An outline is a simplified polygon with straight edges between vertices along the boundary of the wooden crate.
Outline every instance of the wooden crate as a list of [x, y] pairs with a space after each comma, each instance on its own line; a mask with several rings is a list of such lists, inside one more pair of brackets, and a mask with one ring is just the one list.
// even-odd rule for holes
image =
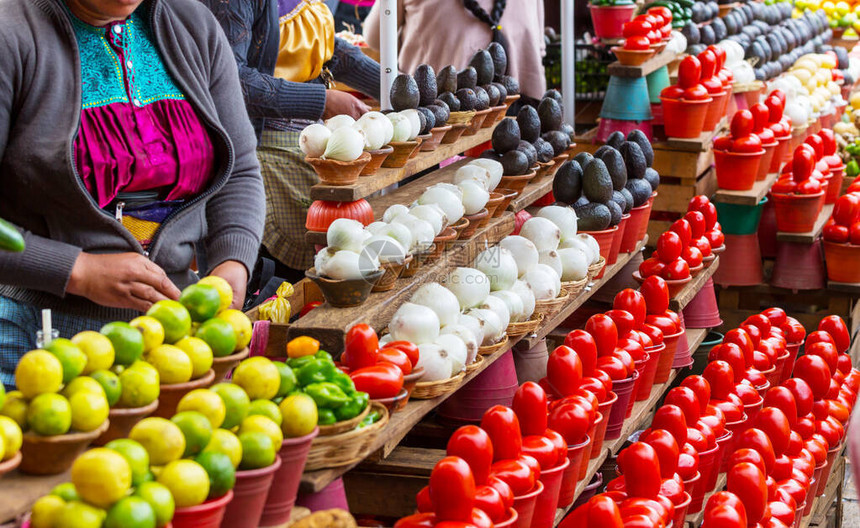
[[[317, 285], [308, 279], [303, 279], [293, 285], [294, 293], [289, 300], [291, 307], [291, 319], [295, 319], [306, 304], [318, 301], [322, 302], [324, 299], [320, 290]], [[288, 340], [288, 330], [290, 325], [287, 323], [271, 323], [269, 329], [269, 337], [265, 353], [266, 356], [272, 358], [282, 358], [286, 356], [286, 351], [285, 347]], [[258, 320], [258, 308], [255, 307], [245, 313], [254, 322]]]
[[686, 214], [690, 200], [695, 196], [700, 195], [710, 196], [717, 191], [717, 184], [715, 172], [712, 168], [708, 169], [691, 183], [687, 180], [673, 177], [661, 177], [661, 181], [657, 190], [658, 194], [655, 198], [652, 211], [659, 211]]

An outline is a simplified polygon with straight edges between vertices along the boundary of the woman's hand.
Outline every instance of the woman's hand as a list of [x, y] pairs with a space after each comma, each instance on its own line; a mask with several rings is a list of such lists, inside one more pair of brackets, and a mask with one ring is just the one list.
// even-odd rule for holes
[[81, 252], [74, 265], [66, 289], [67, 293], [82, 296], [102, 306], [133, 309], [145, 313], [155, 302], [166, 299], [178, 299], [180, 291], [167, 276], [163, 269], [139, 253], [93, 254]]
[[244, 304], [248, 279], [248, 274], [244, 265], [236, 261], [225, 261], [214, 268], [209, 274], [218, 276], [224, 279], [229, 283], [233, 290], [233, 302], [230, 307], [234, 309], [241, 309]]
[[360, 117], [365, 113], [369, 111], [369, 107], [358, 99], [347, 92], [329, 89], [326, 92], [326, 99], [325, 108], [323, 114], [324, 119], [343, 114], [348, 115], [356, 119]]

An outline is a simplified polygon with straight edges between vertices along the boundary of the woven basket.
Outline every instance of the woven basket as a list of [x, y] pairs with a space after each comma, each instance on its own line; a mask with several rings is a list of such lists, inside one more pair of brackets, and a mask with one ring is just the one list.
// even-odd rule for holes
[[479, 355], [490, 355], [504, 348], [507, 344], [509, 340], [508, 336], [506, 334], [503, 339], [496, 343], [492, 345], [483, 346], [479, 347]]
[[562, 282], [561, 286], [561, 290], [567, 294], [572, 297], [577, 295], [584, 289], [590, 279], [587, 275], [586, 277], [578, 281], [572, 281]]
[[604, 257], [601, 257], [597, 263], [593, 264], [588, 267], [588, 278], [590, 282], [599, 274], [601, 270], [604, 266], [606, 261]]
[[528, 321], [511, 323], [507, 326], [506, 332], [509, 337], [519, 337], [533, 333], [538, 327], [540, 325], [544, 318], [542, 314], [533, 314], [532, 318]]
[[478, 368], [482, 364], [483, 360], [483, 356], [479, 354], [476, 356], [474, 362], [466, 366], [465, 371], [466, 375], [470, 374]]
[[447, 394], [456, 390], [460, 387], [467, 372], [463, 371], [456, 375], [448, 379], [429, 382], [418, 382], [415, 387], [411, 395], [412, 400], [417, 400], [432, 399], [442, 395]]
[[458, 111], [456, 112], [450, 112], [449, 117], [447, 124], [452, 125], [464, 124], [468, 125], [476, 114], [476, 111]]
[[396, 281], [400, 276], [407, 265], [412, 261], [413, 256], [409, 253], [404, 260], [400, 262], [390, 262], [382, 263], [381, 267], [385, 272], [373, 287], [371, 291], [374, 292], [382, 292], [389, 291], [393, 289]]
[[317, 436], [313, 441], [303, 470], [308, 471], [345, 466], [359, 462], [368, 456], [373, 450], [375, 441], [389, 421], [389, 414], [385, 406], [377, 402], [371, 402], [370, 407], [382, 414], [381, 418], [375, 423], [363, 428], [329, 436]]
[[548, 318], [559, 312], [563, 306], [567, 303], [570, 298], [568, 294], [561, 290], [560, 295], [555, 298], [550, 300], [546, 300], [536, 301], [535, 306], [535, 314], [542, 314], [544, 318]]
[[364, 410], [357, 416], [349, 420], [346, 420], [329, 425], [319, 425], [319, 431], [318, 436], [333, 436], [353, 430], [370, 412], [371, 405], [367, 405]]

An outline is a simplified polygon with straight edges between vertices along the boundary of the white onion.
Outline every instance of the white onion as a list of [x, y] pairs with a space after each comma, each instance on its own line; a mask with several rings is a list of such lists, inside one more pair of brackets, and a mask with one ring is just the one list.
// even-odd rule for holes
[[538, 217], [545, 218], [551, 221], [559, 228], [561, 241], [571, 238], [577, 234], [577, 217], [575, 212], [571, 207], [551, 206], [547, 206], [540, 209], [537, 214]]
[[323, 158], [347, 162], [357, 159], [362, 154], [365, 144], [364, 132], [355, 129], [351, 127], [342, 127], [334, 130], [327, 143]]
[[587, 244], [590, 251], [591, 261], [590, 263], [593, 264], [597, 263], [601, 257], [600, 252], [600, 247], [596, 239], [589, 234], [582, 233], [577, 235], [577, 237]]
[[476, 341], [479, 346], [482, 342], [484, 337], [484, 326], [482, 321], [475, 317], [467, 314], [460, 314], [457, 324], [464, 327], [474, 334]]
[[560, 289], [560, 278], [552, 268], [543, 264], [538, 264], [522, 278], [529, 284], [534, 293], [537, 301], [554, 299], [558, 296]]
[[442, 209], [436, 204], [426, 204], [424, 205], [418, 205], [410, 209], [410, 214], [431, 224], [434, 230], [434, 234], [438, 236], [444, 228], [448, 225], [448, 221]]
[[536, 300], [534, 292], [528, 284], [522, 280], [518, 280], [511, 289], [511, 292], [519, 296], [523, 304], [523, 320], [529, 320], [534, 313]]
[[421, 286], [413, 295], [410, 300], [411, 303], [428, 307], [435, 312], [439, 320], [441, 326], [456, 324], [459, 318], [460, 312], [460, 307], [458, 299], [451, 291], [440, 284], [436, 283], [428, 283]]
[[359, 221], [346, 218], [338, 218], [331, 223], [327, 231], [327, 245], [331, 248], [338, 250], [346, 250], [358, 253], [361, 249], [364, 238], [364, 227]]
[[[460, 338], [465, 345], [467, 354], [465, 364], [467, 365], [473, 363], [477, 355], [479, 344], [478, 338], [473, 330], [461, 324], [451, 324], [443, 327], [440, 333], [440, 338], [445, 335], [454, 335]], [[468, 317], [473, 320], [479, 328], [480, 322], [471, 316], [460, 316], [463, 317]]]
[[340, 128], [346, 127], [350, 127], [356, 122], [351, 116], [344, 114], [340, 114], [342, 115], [337, 115], [325, 121], [325, 125], [329, 130], [334, 131]]
[[378, 339], [378, 342], [380, 346], [381, 347], [388, 343], [395, 341], [391, 335], [392, 334], [386, 334]]
[[434, 186], [424, 192], [418, 199], [418, 204], [437, 204], [444, 212], [448, 220], [449, 224], [453, 224], [461, 219], [465, 211], [461, 198], [453, 192], [443, 187]]
[[539, 217], [532, 217], [525, 221], [520, 231], [520, 235], [532, 241], [535, 245], [538, 251], [551, 250], [557, 249], [561, 239], [560, 229], [551, 221], [545, 218]]
[[449, 273], [445, 280], [444, 286], [451, 290], [458, 299], [461, 309], [464, 310], [477, 306], [483, 302], [490, 292], [490, 279], [482, 272], [473, 268], [459, 267]]
[[300, 134], [299, 143], [300, 148], [307, 157], [316, 158], [322, 157], [325, 151], [328, 140], [331, 135], [331, 130], [322, 124], [314, 123], [305, 128]]
[[386, 209], [383, 215], [383, 221], [388, 223], [392, 222], [394, 218], [403, 214], [408, 214], [410, 209], [406, 206], [401, 204], [394, 204]]
[[510, 316], [510, 322], [520, 322], [524, 321], [524, 309], [523, 302], [519, 295], [509, 290], [503, 290], [499, 291], [491, 292], [490, 296], [499, 298], [507, 305]]
[[516, 262], [518, 270], [518, 276], [521, 277], [535, 266], [539, 261], [539, 253], [534, 243], [520, 235], [512, 235], [504, 238], [499, 244], [499, 246], [510, 251]]
[[315, 255], [314, 260], [314, 267], [318, 273], [322, 274], [326, 264], [331, 257], [336, 253], [336, 250], [327, 247], [322, 249]]
[[375, 221], [363, 228], [372, 235], [376, 235], [381, 234], [385, 235], [387, 231], [389, 224], [383, 221]]
[[588, 255], [580, 248], [572, 247], [558, 250], [563, 270], [561, 281], [576, 281], [584, 279], [587, 275], [589, 263]]
[[432, 225], [425, 221], [411, 215], [402, 215], [395, 218], [391, 224], [398, 223], [405, 225], [410, 231], [413, 237], [411, 249], [419, 252], [428, 249], [433, 243], [435, 236], [435, 232]]
[[409, 120], [411, 126], [411, 130], [409, 138], [409, 142], [413, 140], [419, 135], [421, 128], [421, 123], [419, 115], [417, 110], [413, 109], [407, 109], [399, 113]]
[[364, 251], [369, 253], [369, 256], [377, 258], [380, 262], [391, 262], [402, 263], [406, 257], [407, 251], [400, 243], [390, 236], [384, 235], [375, 235], [364, 242]]
[[481, 183], [473, 180], [468, 180], [457, 184], [463, 193], [463, 201], [464, 210], [466, 215], [473, 215], [478, 213], [483, 210], [489, 199], [489, 192], [483, 187]]
[[411, 232], [406, 225], [399, 223], [390, 223], [384, 233], [396, 240], [409, 252], [413, 244], [413, 237]]
[[323, 275], [332, 279], [339, 280], [356, 280], [362, 278], [361, 268], [359, 263], [360, 255], [352, 251], [340, 250], [326, 260], [323, 269], [318, 271]]
[[501, 321], [498, 315], [491, 310], [485, 309], [473, 309], [466, 313], [479, 320], [482, 324], [484, 335], [482, 342], [482, 346], [492, 345], [500, 341], [504, 335], [506, 328], [501, 325]]
[[439, 334], [439, 320], [435, 312], [427, 307], [412, 303], [404, 303], [395, 313], [389, 324], [389, 331], [395, 340], [404, 340], [417, 344], [432, 343]]
[[408, 118], [399, 113], [390, 113], [385, 116], [391, 121], [393, 126], [392, 141], [395, 142], [402, 142], [409, 141], [412, 130], [412, 125]]
[[373, 118], [365, 120], [359, 120], [351, 126], [364, 133], [365, 141], [365, 150], [372, 151], [380, 149], [386, 144], [387, 132], [385, 127], [391, 127], [393, 132], [393, 127], [387, 118]]
[[489, 191], [493, 191], [498, 185], [503, 175], [503, 166], [497, 161], [489, 159], [480, 158], [469, 162], [469, 165], [475, 165], [484, 168], [488, 171], [490, 178], [488, 188]]
[[505, 301], [498, 297], [489, 295], [479, 307], [493, 311], [499, 318], [501, 326], [506, 329], [510, 322], [511, 316], [510, 311]]
[[445, 351], [438, 345], [431, 343], [423, 343], [418, 346], [419, 350], [419, 359], [414, 368], [424, 368], [424, 373], [421, 378], [421, 381], [437, 381], [447, 379], [451, 377], [452, 367], [452, 362]]
[[593, 250], [590, 244], [583, 238], [580, 237], [583, 235], [578, 235], [572, 238], [566, 239], [559, 245], [559, 249], [569, 249], [567, 248], [578, 249], [584, 253], [588, 263], [591, 264], [594, 260]]
[[548, 250], [546, 251], [541, 251], [539, 255], [539, 263], [547, 265], [555, 271], [560, 278], [563, 274], [563, 266], [559, 255], [556, 250]]
[[462, 339], [456, 335], [452, 334], [441, 334], [433, 343], [437, 345], [446, 353], [452, 364], [451, 377], [464, 370], [468, 357], [468, 353], [466, 345]]
[[453, 182], [456, 185], [464, 181], [473, 180], [478, 182], [486, 190], [488, 190], [490, 181], [490, 175], [488, 170], [482, 167], [475, 165], [465, 165], [459, 168], [454, 175]]
[[517, 264], [511, 252], [504, 248], [500, 247], [495, 247], [486, 250], [479, 254], [475, 262], [475, 267], [487, 275], [490, 280], [490, 287], [491, 291], [505, 290], [510, 288], [518, 278], [518, 269]]
[[462, 190], [456, 185], [451, 183], [445, 182], [440, 182], [430, 187], [430, 189], [437, 188], [441, 188], [449, 191], [456, 195], [460, 201], [462, 201], [463, 195]]
[[[380, 112], [370, 111], [361, 116], [357, 122], [359, 124], [364, 128], [364, 123], [369, 122], [375, 122], [382, 132], [382, 142], [378, 148], [380, 148], [390, 142], [393, 136], [393, 126], [390, 120], [383, 114]], [[367, 134], [366, 129], [365, 132]]]

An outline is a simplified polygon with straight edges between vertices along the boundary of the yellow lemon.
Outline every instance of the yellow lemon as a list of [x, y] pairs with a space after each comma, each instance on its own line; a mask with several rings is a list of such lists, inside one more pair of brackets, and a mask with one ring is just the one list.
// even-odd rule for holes
[[101, 528], [107, 513], [104, 510], [80, 501], [73, 501], [67, 503], [58, 513], [55, 519], [54, 528]]
[[126, 407], [133, 408], [148, 405], [158, 398], [160, 391], [160, 377], [158, 372], [154, 367], [143, 361], [138, 361], [122, 371], [119, 375], [119, 379], [121, 387], [121, 393], [119, 402], [122, 407]]
[[80, 393], [87, 393], [107, 397], [101, 384], [91, 377], [87, 376], [80, 376], [71, 381], [72, 382], [65, 386], [61, 394], [67, 398], [70, 398], [74, 395]]
[[242, 387], [251, 399], [272, 399], [277, 395], [281, 382], [280, 372], [270, 359], [260, 356], [243, 360], [235, 369], [232, 376], [232, 382]]
[[248, 416], [255, 415], [261, 415], [266, 417], [273, 421], [280, 427], [283, 419], [277, 404], [269, 400], [258, 399], [251, 402], [249, 409]]
[[191, 460], [176, 460], [166, 465], [159, 476], [157, 482], [167, 487], [173, 495], [176, 507], [189, 507], [199, 505], [205, 501], [209, 493], [210, 484], [208, 475], [201, 465]]
[[164, 344], [165, 334], [164, 329], [159, 321], [153, 317], [149, 316], [140, 316], [132, 320], [129, 324], [140, 331], [143, 336], [144, 346], [144, 354], [158, 346]]
[[284, 438], [280, 427], [273, 420], [261, 415], [253, 415], [245, 418], [240, 426], [238, 433], [240, 438], [243, 433], [252, 431], [261, 432], [269, 436], [276, 450], [280, 449], [282, 443]]
[[240, 469], [257, 469], [269, 466], [274, 463], [276, 454], [276, 449], [271, 439], [267, 434], [257, 431], [249, 431], [237, 435], [242, 445], [243, 454]]
[[105, 397], [84, 392], [80, 392], [73, 395], [69, 400], [71, 408], [71, 418], [72, 428], [81, 432], [87, 432], [96, 430], [107, 420], [109, 412], [109, 406]]
[[318, 413], [316, 405], [313, 399], [305, 394], [301, 393], [295, 395], [289, 396], [280, 403], [279, 408], [283, 418], [281, 428], [286, 438], [292, 438], [304, 436], [312, 432], [317, 425], [318, 417]]
[[104, 447], [115, 451], [125, 458], [128, 463], [132, 473], [132, 485], [137, 486], [147, 481], [149, 474], [150, 461], [148, 452], [139, 442], [125, 438], [120, 438], [107, 443]]
[[220, 383], [209, 388], [221, 397], [226, 407], [226, 415], [221, 427], [225, 429], [230, 429], [240, 424], [247, 414], [250, 404], [250, 400], [247, 394], [242, 388], [237, 385], [229, 383]]
[[208, 445], [204, 448], [203, 453], [210, 452], [216, 452], [224, 454], [228, 456], [234, 468], [238, 467], [242, 458], [242, 445], [236, 435], [231, 432], [224, 429], [214, 429], [212, 437]]
[[164, 300], [156, 302], [147, 312], [146, 315], [153, 317], [159, 321], [164, 329], [165, 337], [164, 341], [170, 344], [174, 343], [189, 334], [191, 327], [191, 316], [186, 308], [177, 301], [169, 300]]
[[182, 292], [178, 301], [189, 311], [192, 321], [201, 322], [209, 319], [213, 317], [218, 313], [220, 305], [220, 295], [217, 289], [212, 285], [196, 283], [187, 287]]
[[128, 437], [138, 442], [146, 449], [149, 454], [151, 464], [156, 466], [163, 465], [181, 458], [185, 450], [185, 437], [179, 427], [169, 420], [158, 417], [148, 417], [135, 424]]
[[34, 350], [25, 354], [19, 361], [15, 371], [16, 386], [26, 399], [31, 399], [41, 394], [58, 392], [63, 382], [63, 368], [59, 359], [49, 352], [44, 350]]
[[172, 345], [161, 345], [149, 352], [146, 359], [158, 372], [162, 384], [172, 384], [185, 383], [191, 379], [193, 369], [191, 361], [188, 355], [181, 349]]
[[230, 323], [222, 319], [216, 318], [212, 318], [202, 323], [195, 331], [195, 336], [203, 340], [209, 345], [212, 350], [214, 357], [224, 357], [232, 354], [236, 349], [237, 338], [236, 332]]
[[250, 320], [245, 314], [238, 310], [232, 309], [228, 309], [218, 313], [217, 318], [227, 321], [233, 328], [235, 332], [237, 340], [234, 351], [239, 351], [245, 349], [250, 343], [252, 335], [252, 324]]
[[71, 428], [71, 408], [68, 400], [61, 395], [52, 393], [46, 393], [38, 396], [33, 399], [28, 407], [27, 422], [30, 429], [40, 435], [49, 436], [65, 434]]
[[17, 423], [20, 428], [26, 428], [27, 426], [26, 419], [28, 407], [28, 402], [23, 396], [20, 391], [13, 391], [8, 393], [3, 406], [0, 410], [0, 415], [8, 417]]
[[216, 276], [207, 276], [199, 281], [197, 284], [213, 286], [218, 291], [220, 299], [219, 311], [223, 311], [231, 306], [233, 299], [233, 290], [229, 283], [223, 278]]
[[71, 480], [81, 498], [88, 503], [104, 508], [109, 507], [125, 496], [131, 487], [132, 481], [132, 475], [130, 466], [124, 457], [115, 451], [105, 448], [96, 448], [85, 452], [76, 459], [72, 466], [71, 473]]
[[192, 366], [192, 379], [196, 379], [201, 377], [207, 373], [211, 367], [213, 362], [213, 354], [211, 349], [205, 341], [196, 337], [186, 336], [174, 345], [184, 351], [190, 359]]
[[146, 482], [137, 487], [135, 494], [149, 503], [155, 514], [156, 522], [155, 526], [159, 528], [167, 525], [173, 518], [175, 507], [174, 499], [169, 489], [165, 486], [156, 482]]
[[98, 370], [108, 370], [114, 364], [115, 354], [112, 342], [106, 336], [94, 331], [84, 331], [75, 335], [71, 340], [87, 357], [87, 362], [82, 374], [86, 375]]
[[22, 443], [22, 432], [20, 426], [11, 418], [4, 416], [0, 416], [0, 438], [2, 438], [5, 449], [4, 454], [0, 460], [7, 460], [13, 457], [20, 450]]
[[30, 528], [53, 528], [59, 513], [67, 503], [62, 499], [54, 495], [47, 495], [38, 499], [34, 504], [31, 510], [30, 524]]
[[209, 421], [213, 429], [220, 427], [224, 420], [226, 413], [226, 406], [220, 396], [211, 390], [205, 389], [195, 389], [182, 397], [177, 407], [177, 412], [190, 411], [196, 411], [202, 413]]
[[60, 497], [66, 502], [77, 501], [81, 500], [79, 495], [72, 482], [66, 482], [57, 485], [51, 490], [50, 494]]

